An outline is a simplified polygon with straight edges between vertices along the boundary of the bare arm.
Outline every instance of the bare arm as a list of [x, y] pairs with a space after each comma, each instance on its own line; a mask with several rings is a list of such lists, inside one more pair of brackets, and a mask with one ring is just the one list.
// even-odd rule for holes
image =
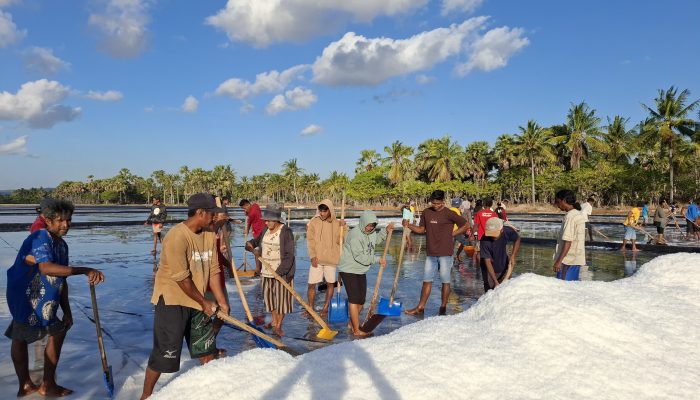
[[498, 279], [494, 270], [492, 260], [490, 259], [483, 259], [484, 263], [485, 263], [488, 275], [489, 281], [490, 286], [493, 288], [497, 287], [499, 284]]
[[562, 249], [561, 250], [559, 255], [555, 261], [553, 267], [554, 272], [560, 272], [561, 268], [561, 263], [564, 258], [568, 253], [573, 242], [569, 241], [563, 241]]

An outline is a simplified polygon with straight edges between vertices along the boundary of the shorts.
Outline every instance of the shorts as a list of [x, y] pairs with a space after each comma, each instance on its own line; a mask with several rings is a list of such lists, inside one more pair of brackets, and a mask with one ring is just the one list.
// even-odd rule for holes
[[657, 234], [664, 234], [665, 228], [665, 226], [661, 225], [661, 222], [654, 222], [655, 227], [656, 225]]
[[324, 264], [318, 263], [318, 265], [315, 269], [312, 265], [309, 269], [308, 284], [316, 284], [322, 282], [324, 278], [327, 283], [332, 284], [336, 283], [336, 265]]
[[464, 246], [467, 245], [468, 245], [469, 242], [467, 237], [463, 234], [455, 237], [454, 238], [455, 242], [457, 242]]
[[427, 256], [425, 261], [423, 282], [432, 282], [437, 267], [439, 269], [440, 279], [443, 284], [449, 284], [451, 281], [451, 271], [453, 264], [453, 259], [451, 255], [449, 256]]
[[151, 225], [153, 226], [152, 227], [153, 233], [161, 233], [163, 226], [164, 225], [159, 223], [155, 223]]
[[585, 222], [585, 228], [590, 231], [592, 228], [592, 226], [590, 222]]
[[148, 361], [148, 367], [155, 371], [163, 373], [171, 373], [179, 371], [183, 337], [186, 340], [191, 358], [199, 358], [217, 353], [216, 338], [214, 333], [212, 319], [201, 311], [189, 307], [177, 305], [165, 305], [162, 295], [155, 307], [153, 331], [153, 348]]
[[636, 241], [637, 232], [634, 228], [627, 226], [625, 226], [625, 233], [624, 240], [631, 240]]
[[46, 336], [53, 336], [68, 331], [63, 321], [59, 320], [48, 326], [43, 326], [33, 327], [29, 325], [20, 323], [12, 320], [10, 324], [5, 332], [5, 336], [13, 340], [19, 340], [29, 344], [42, 339]]
[[[557, 272], [556, 277], [558, 279], [562, 279], [566, 281], [579, 281], [579, 276], [581, 265], [571, 265], [561, 264], [561, 268], [559, 272]], [[562, 273], [565, 273], [564, 278], [562, 278]]]
[[693, 222], [687, 219], [686, 220], [686, 230], [688, 234], [694, 234], [694, 233], [699, 231], [699, 230], [693, 223]]
[[366, 274], [357, 274], [344, 272], [340, 272], [340, 277], [345, 287], [348, 298], [348, 302], [353, 304], [364, 305], [365, 303], [367, 288], [367, 283]]

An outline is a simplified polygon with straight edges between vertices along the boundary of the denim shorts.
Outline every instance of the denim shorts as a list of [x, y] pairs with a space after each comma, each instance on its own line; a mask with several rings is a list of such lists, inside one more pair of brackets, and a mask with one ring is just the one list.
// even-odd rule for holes
[[423, 282], [432, 282], [437, 267], [439, 266], [440, 279], [443, 284], [449, 284], [451, 281], [451, 271], [453, 264], [453, 258], [450, 254], [449, 256], [427, 256], [425, 261]]
[[627, 240], [636, 240], [637, 233], [635, 229], [631, 227], [627, 226], [625, 226], [625, 234], [624, 239]]

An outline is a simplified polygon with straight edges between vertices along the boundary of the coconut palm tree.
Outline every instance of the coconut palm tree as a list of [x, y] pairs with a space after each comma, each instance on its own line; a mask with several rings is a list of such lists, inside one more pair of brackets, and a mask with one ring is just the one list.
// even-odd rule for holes
[[390, 183], [395, 186], [404, 180], [411, 179], [415, 171], [412, 160], [410, 158], [414, 151], [412, 147], [404, 145], [399, 141], [397, 140], [389, 146], [385, 146], [384, 149], [388, 156], [382, 159], [382, 163], [388, 168], [388, 178]]
[[581, 161], [586, 157], [590, 150], [604, 152], [606, 147], [604, 142], [598, 138], [601, 133], [598, 126], [600, 122], [600, 118], [595, 115], [596, 110], [589, 107], [584, 101], [578, 104], [572, 104], [567, 115], [566, 129], [558, 136], [552, 137], [552, 142], [557, 143], [562, 143], [570, 155], [569, 160], [571, 170], [579, 170]]
[[521, 156], [515, 150], [515, 144], [517, 140], [516, 135], [505, 134], [498, 136], [494, 145], [493, 152], [493, 160], [501, 172], [507, 170], [514, 166], [519, 164]]
[[356, 163], [356, 167], [355, 172], [357, 173], [359, 172], [370, 171], [380, 165], [381, 155], [377, 151], [373, 150], [368, 150], [366, 149], [361, 151], [360, 157]]
[[282, 173], [287, 180], [292, 183], [294, 197], [296, 203], [299, 203], [299, 198], [297, 190], [297, 182], [300, 176], [304, 171], [303, 169], [298, 166], [296, 157], [287, 161], [282, 164], [283, 169]]
[[628, 164], [630, 161], [630, 156], [633, 152], [634, 136], [634, 130], [627, 130], [626, 125], [630, 118], [624, 118], [620, 116], [615, 116], [612, 121], [607, 117], [608, 124], [602, 138], [608, 149], [606, 157], [609, 161], [619, 164]]
[[477, 141], [469, 144], [464, 148], [463, 158], [459, 163], [459, 167], [464, 171], [461, 176], [455, 176], [460, 179], [463, 176], [471, 176], [475, 184], [480, 185], [484, 182], [492, 165], [488, 143], [484, 141]]
[[419, 145], [415, 159], [419, 168], [425, 171], [429, 180], [439, 182], [446, 182], [456, 178], [461, 179], [464, 175], [464, 150], [457, 142], [453, 142], [448, 134], [439, 139], [429, 139]]
[[647, 143], [654, 142], [661, 142], [661, 148], [667, 151], [670, 189], [669, 198], [672, 203], [674, 196], [674, 151], [681, 141], [688, 137], [694, 137], [699, 123], [687, 117], [689, 113], [700, 104], [700, 99], [687, 104], [690, 92], [686, 89], [679, 93], [675, 87], [671, 86], [668, 90], [659, 90], [652, 107], [642, 103], [642, 107], [649, 113], [650, 118], [642, 128], [642, 137]]
[[551, 145], [552, 135], [551, 131], [540, 126], [533, 120], [529, 120], [526, 127], [519, 126], [520, 134], [516, 138], [514, 145], [515, 151], [521, 155], [521, 159], [526, 160], [529, 164], [531, 172], [531, 202], [534, 204], [536, 200], [535, 177], [535, 170], [538, 165], [545, 162], [554, 162], [556, 158]]

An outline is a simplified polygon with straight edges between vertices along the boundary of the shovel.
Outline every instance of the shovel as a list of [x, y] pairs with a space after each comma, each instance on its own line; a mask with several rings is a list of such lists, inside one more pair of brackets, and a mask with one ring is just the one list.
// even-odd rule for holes
[[[375, 286], [369, 308], [362, 326], [359, 328], [364, 332], [371, 332], [385, 317], [385, 315], [374, 314], [376, 304], [378, 297], [381, 280], [383, 275], [383, 271], [385, 267], [380, 265]], [[386, 259], [386, 258], [392, 235], [388, 235], [385, 245], [383, 254], [383, 258]]]
[[[254, 320], [251, 313], [238, 276], [238, 272], [233, 268], [233, 274], [235, 281], [241, 300], [243, 306], [248, 320], [248, 325], [253, 328], [257, 330], [262, 332], [261, 328], [260, 328], [254, 324]], [[257, 346], [261, 348], [276, 348], [276, 345], [269, 341], [268, 341], [257, 335], [253, 335], [252, 337]]]
[[331, 340], [336, 336], [338, 332], [331, 330], [323, 320], [301, 297], [289, 284], [266, 263], [260, 257], [259, 259], [264, 267], [268, 270], [278, 282], [284, 286], [306, 310], [322, 328], [317, 334], [320, 339]]
[[397, 316], [401, 315], [402, 307], [402, 303], [394, 301], [394, 299], [398, 283], [399, 276], [402, 263], [408, 229], [404, 228], [402, 237], [402, 241], [393, 285], [391, 295], [389, 299], [384, 298], [380, 298], [378, 309], [378, 313], [387, 316]]
[[246, 216], [245, 232], [244, 236], [243, 263], [242, 262], [243, 271], [239, 271], [241, 267], [238, 268], [238, 275], [241, 277], [250, 277], [254, 276], [255, 272], [254, 270], [247, 271], [247, 265], [248, 267], [247, 258], [247, 252], [245, 249], [245, 243], [247, 243], [248, 233], [247, 234], [248, 228], [248, 220]]
[[284, 351], [289, 354], [293, 356], [297, 356], [301, 354], [289, 348], [280, 341], [275, 339], [264, 333], [226, 314], [221, 311], [217, 311], [216, 316], [220, 319], [257, 337], [274, 345], [278, 349]]
[[97, 334], [97, 338], [102, 364], [104, 382], [110, 398], [112, 398], [114, 393], [114, 384], [111, 365], [108, 365], [102, 336], [101, 323], [100, 325], [99, 315], [96, 298], [95, 288], [94, 284], [90, 284], [91, 298], [94, 317]]
[[[348, 311], [348, 302], [347, 298], [341, 299], [341, 289], [339, 276], [336, 282], [336, 295], [331, 301], [328, 317], [328, 321], [334, 323], [347, 322], [349, 318]], [[341, 207], [341, 220], [344, 220], [345, 216], [345, 192], [343, 192]], [[341, 225], [340, 240], [340, 253], [342, 256], [344, 227]]]

